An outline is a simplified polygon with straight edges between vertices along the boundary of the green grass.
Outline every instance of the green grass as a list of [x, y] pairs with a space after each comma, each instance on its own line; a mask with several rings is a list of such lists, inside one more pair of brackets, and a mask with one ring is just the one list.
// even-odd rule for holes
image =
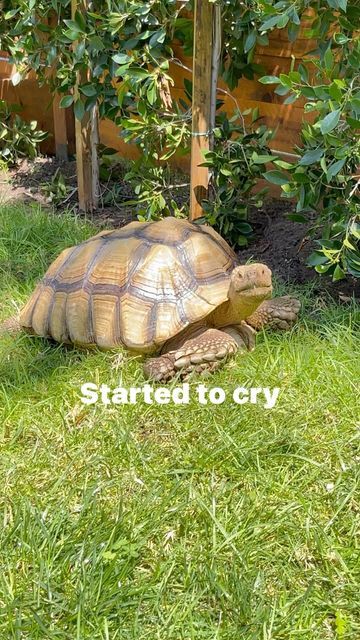
[[[275, 408], [267, 411], [256, 405], [199, 406], [193, 397], [190, 405], [83, 406], [80, 401], [80, 384], [89, 381], [132, 386], [144, 384], [140, 358], [96, 351], [87, 352], [50, 345], [46, 341], [24, 335], [1, 337], [0, 348], [1, 500], [0, 603], [0, 638], [6, 640], [204, 640], [344, 640], [360, 638], [359, 603], [359, 499], [360, 421], [358, 384], [360, 371], [359, 309], [354, 303], [337, 307], [328, 297], [316, 298], [310, 288], [299, 290], [305, 306], [299, 324], [290, 334], [261, 334], [254, 353], [238, 357], [207, 382], [231, 392], [236, 386], [280, 386], [281, 392]], [[4, 319], [23, 303], [36, 280], [62, 248], [93, 234], [94, 228], [69, 217], [51, 217], [40, 211], [15, 205], [0, 209], [0, 317]]]

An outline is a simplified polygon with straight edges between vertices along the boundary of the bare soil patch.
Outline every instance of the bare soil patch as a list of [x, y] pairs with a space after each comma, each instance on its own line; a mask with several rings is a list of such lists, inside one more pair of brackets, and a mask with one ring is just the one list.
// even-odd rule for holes
[[306, 263], [308, 257], [317, 247], [316, 243], [309, 235], [310, 224], [302, 224], [288, 219], [286, 215], [294, 210], [289, 201], [272, 199], [265, 202], [263, 209], [254, 211], [250, 219], [255, 231], [255, 238], [246, 249], [240, 251], [239, 254], [244, 261], [249, 259], [263, 262], [268, 265], [279, 280], [285, 283], [304, 284], [310, 282], [314, 282], [314, 292], [319, 294], [326, 289], [337, 301], [346, 302], [353, 296], [360, 299], [360, 284], [359, 280], [350, 276], [343, 280], [334, 283], [329, 276], [318, 274], [313, 268], [309, 268]]

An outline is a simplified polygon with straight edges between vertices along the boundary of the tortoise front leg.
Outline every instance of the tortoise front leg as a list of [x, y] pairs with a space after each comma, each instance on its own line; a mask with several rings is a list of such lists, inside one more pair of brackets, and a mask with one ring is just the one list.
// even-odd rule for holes
[[255, 329], [258, 330], [268, 326], [275, 329], [286, 330], [290, 329], [294, 324], [296, 322], [301, 305], [300, 301], [289, 296], [285, 296], [266, 300], [261, 303], [257, 309], [246, 321], [250, 325]]
[[221, 330], [212, 328], [204, 328], [200, 333], [197, 329], [197, 335], [193, 338], [188, 339], [177, 349], [173, 349], [174, 343], [172, 339], [171, 344], [171, 349], [164, 352], [159, 357], [148, 359], [144, 366], [145, 375], [155, 381], [167, 382], [179, 372], [182, 379], [186, 378], [193, 372], [204, 374], [212, 372], [219, 368], [228, 357], [234, 355], [239, 349], [244, 350], [253, 348], [254, 338], [254, 331], [245, 325], [227, 327]]

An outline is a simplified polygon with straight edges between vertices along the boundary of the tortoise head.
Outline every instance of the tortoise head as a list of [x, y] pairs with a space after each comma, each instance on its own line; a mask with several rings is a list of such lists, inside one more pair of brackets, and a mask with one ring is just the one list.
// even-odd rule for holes
[[245, 319], [266, 299], [272, 296], [272, 288], [271, 271], [266, 265], [259, 263], [244, 265], [236, 267], [232, 270], [229, 291], [229, 299], [233, 307], [239, 310], [239, 320]]

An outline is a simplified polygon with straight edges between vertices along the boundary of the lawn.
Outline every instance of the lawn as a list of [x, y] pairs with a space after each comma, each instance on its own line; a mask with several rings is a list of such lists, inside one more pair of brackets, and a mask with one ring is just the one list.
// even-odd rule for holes
[[[231, 392], [237, 386], [281, 387], [278, 402], [273, 409], [247, 404], [199, 405], [193, 396], [189, 405], [81, 405], [80, 386], [85, 382], [143, 386], [141, 358], [121, 353], [67, 349], [24, 334], [0, 337], [1, 505], [0, 638], [6, 640], [299, 640], [356, 639], [360, 638], [359, 557], [360, 364], [359, 309], [354, 302], [337, 306], [329, 297], [316, 295], [310, 287], [288, 289], [302, 298], [304, 308], [298, 324], [289, 334], [260, 334], [255, 352], [238, 357], [205, 383]], [[0, 208], [0, 320], [15, 312], [53, 257], [63, 248], [92, 234], [95, 227], [69, 215], [52, 217], [38, 209], [11, 204]]]

